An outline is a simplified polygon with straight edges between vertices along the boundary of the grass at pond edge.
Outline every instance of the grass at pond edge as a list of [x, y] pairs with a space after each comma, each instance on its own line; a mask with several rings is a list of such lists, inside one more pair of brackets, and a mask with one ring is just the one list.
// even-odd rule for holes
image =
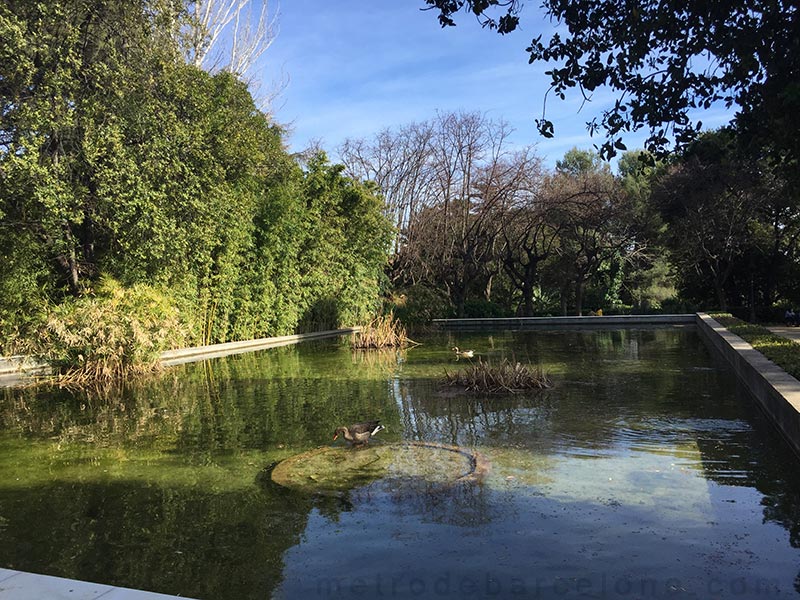
[[727, 313], [713, 313], [709, 316], [725, 327], [731, 332], [737, 335], [750, 344], [767, 358], [796, 378], [800, 380], [800, 344], [776, 334], [762, 326], [745, 322]]

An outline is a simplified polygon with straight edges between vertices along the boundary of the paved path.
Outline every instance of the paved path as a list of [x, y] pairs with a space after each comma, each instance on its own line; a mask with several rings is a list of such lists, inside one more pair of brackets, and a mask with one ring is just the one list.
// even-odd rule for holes
[[179, 597], [150, 592], [48, 576], [0, 568], [0, 600], [173, 600]]
[[767, 328], [772, 332], [792, 340], [796, 342], [800, 343], [800, 327], [775, 326]]

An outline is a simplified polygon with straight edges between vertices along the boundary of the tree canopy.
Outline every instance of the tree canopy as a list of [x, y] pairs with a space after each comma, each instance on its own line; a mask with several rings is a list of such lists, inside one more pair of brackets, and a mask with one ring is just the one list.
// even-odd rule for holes
[[[647, 129], [646, 149], [664, 155], [673, 142], [681, 148], [694, 138], [703, 125], [694, 109], [708, 109], [717, 102], [737, 109], [735, 123], [746, 143], [768, 148], [773, 157], [796, 164], [800, 152], [795, 115], [800, 107], [800, 30], [796, 3], [791, 0], [739, 0], [735, 2], [710, 2], [706, 0], [543, 0], [542, 9], [555, 28], [548, 38], [539, 34], [528, 46], [529, 62], [546, 62], [550, 79], [550, 92], [563, 99], [572, 87], [587, 99], [602, 86], [617, 92], [615, 104], [587, 123], [588, 130], [606, 134], [600, 153], [606, 159], [625, 149], [624, 133]], [[484, 26], [504, 34], [518, 28], [522, 6], [521, 0], [426, 0], [427, 8], [437, 11], [441, 26], [454, 26], [456, 12], [463, 11], [473, 13]], [[541, 133], [548, 138], [554, 136], [554, 125], [545, 112], [536, 122]]]
[[55, 0], [48, 2], [13, 0], [0, 6], [0, 336], [6, 343], [21, 336], [35, 337], [35, 328], [56, 305], [86, 306], [87, 301], [114, 303], [116, 295], [101, 290], [145, 286], [161, 291], [174, 303], [192, 331], [188, 343], [207, 343], [288, 333], [363, 321], [376, 309], [391, 231], [375, 188], [351, 180], [321, 154], [304, 165], [285, 151], [282, 130], [258, 109], [246, 84], [231, 71], [206, 72], [188, 63], [178, 33], [188, 17], [185, 4], [176, 0]]

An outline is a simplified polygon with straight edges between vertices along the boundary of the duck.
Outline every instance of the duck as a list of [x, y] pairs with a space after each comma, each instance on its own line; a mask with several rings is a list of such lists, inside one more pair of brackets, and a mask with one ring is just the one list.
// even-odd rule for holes
[[453, 347], [452, 349], [455, 353], [457, 357], [466, 358], [471, 358], [475, 355], [473, 350], [461, 350], [460, 351], [458, 347]]
[[335, 431], [333, 439], [335, 441], [341, 435], [354, 446], [366, 445], [369, 441], [370, 437], [373, 435], [386, 428], [377, 420], [362, 422], [353, 424], [348, 427], [344, 426], [338, 427]]

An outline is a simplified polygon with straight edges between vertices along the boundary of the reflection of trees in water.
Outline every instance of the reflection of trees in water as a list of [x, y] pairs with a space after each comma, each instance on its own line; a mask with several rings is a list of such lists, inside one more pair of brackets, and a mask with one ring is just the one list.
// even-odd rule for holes
[[479, 483], [473, 480], [467, 480], [451, 483], [433, 482], [422, 477], [383, 478], [370, 484], [353, 489], [340, 496], [317, 496], [314, 501], [321, 514], [333, 522], [338, 521], [339, 513], [356, 510], [370, 512], [377, 510], [386, 511], [399, 517], [415, 516], [430, 522], [466, 527], [486, 524], [492, 520], [492, 505], [488, 496], [490, 492]]
[[430, 379], [407, 379], [395, 382], [393, 392], [407, 432], [417, 439], [439, 439], [452, 443], [511, 444], [543, 448], [563, 447], [565, 442], [592, 449], [612, 449], [620, 444], [617, 432], [620, 424], [643, 415], [645, 420], [669, 415], [673, 418], [692, 418], [699, 408], [691, 400], [692, 391], [717, 384], [720, 374], [702, 367], [708, 363], [708, 354], [695, 334], [682, 330], [640, 330], [635, 331], [569, 332], [547, 333], [534, 331], [510, 333], [493, 336], [491, 350], [486, 352], [492, 360], [506, 358], [544, 365], [545, 371], [552, 374], [555, 384], [554, 389], [543, 392], [513, 394], [499, 397], [487, 397], [443, 391]]
[[[388, 488], [386, 496], [394, 510], [404, 515], [409, 514], [417, 515], [432, 522], [461, 526], [474, 526], [488, 523], [491, 519], [491, 513], [486, 491], [483, 486], [474, 481], [463, 481], [448, 485], [419, 479], [415, 481], [393, 482], [389, 480], [380, 482], [379, 487]], [[360, 490], [350, 494], [351, 501], [356, 505], [363, 500], [363, 494], [370, 495], [368, 490]]]
[[798, 467], [798, 458], [756, 405], [756, 400], [740, 389], [735, 392], [739, 399], [747, 408], [747, 420], [739, 422], [740, 426], [721, 428], [706, 432], [697, 438], [697, 445], [701, 455], [704, 477], [721, 485], [751, 487], [763, 494], [762, 502], [764, 519], [780, 525], [788, 531], [790, 544], [796, 548], [800, 548], [800, 482], [797, 477]]
[[407, 350], [405, 349], [383, 348], [385, 349], [371, 349], [367, 350], [359, 349], [355, 349], [351, 351], [351, 356], [352, 364], [357, 366], [360, 370], [366, 368], [384, 375], [385, 376], [395, 372], [399, 364], [401, 364], [406, 360]]
[[[160, 379], [134, 382], [113, 396], [98, 398], [84, 392], [58, 389], [5, 389], [0, 397], [0, 428], [34, 437], [56, 439], [62, 443], [100, 443], [105, 446], [125, 447], [144, 446], [196, 457], [200, 462], [208, 462], [213, 456], [249, 449], [264, 449], [282, 446], [311, 446], [329, 442], [335, 426], [367, 418], [380, 418], [391, 430], [398, 431], [396, 411], [388, 392], [385, 377], [347, 378], [353, 373], [349, 352], [334, 353], [332, 362], [320, 368], [319, 361], [304, 360], [299, 347], [274, 349], [266, 353], [245, 354], [170, 369]], [[324, 370], [337, 374], [330, 378]], [[384, 369], [379, 364], [374, 372]]]
[[286, 549], [297, 543], [304, 529], [312, 503], [295, 498], [290, 502], [279, 496], [263, 494], [256, 487], [229, 494], [214, 494], [201, 491], [118, 482], [103, 485], [72, 483], [59, 483], [31, 489], [4, 490], [1, 497], [5, 521], [0, 538], [0, 564], [12, 568], [200, 598], [237, 599], [249, 597], [268, 597], [281, 580], [283, 565], [280, 557]]
[[412, 380], [400, 382], [393, 390], [405, 431], [413, 439], [435, 441], [468, 446], [491, 443], [520, 443], [529, 436], [531, 426], [547, 427], [552, 404], [547, 392], [537, 392], [497, 396], [481, 396], [465, 393], [441, 392], [437, 386], [427, 381]]

